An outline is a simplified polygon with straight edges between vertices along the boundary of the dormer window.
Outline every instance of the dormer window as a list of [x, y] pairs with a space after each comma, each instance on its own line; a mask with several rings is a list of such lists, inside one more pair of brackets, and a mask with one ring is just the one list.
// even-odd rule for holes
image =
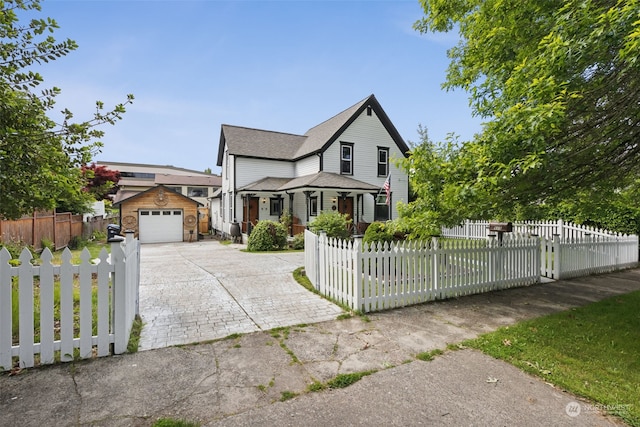
[[353, 144], [347, 143], [341, 143], [340, 149], [341, 155], [341, 166], [340, 173], [344, 175], [353, 175]]

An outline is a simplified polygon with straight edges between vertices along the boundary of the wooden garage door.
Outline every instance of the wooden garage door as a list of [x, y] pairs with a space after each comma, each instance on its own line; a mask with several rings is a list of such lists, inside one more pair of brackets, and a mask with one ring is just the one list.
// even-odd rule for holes
[[183, 214], [181, 210], [167, 209], [153, 209], [149, 210], [139, 210], [139, 238], [141, 243], [179, 242], [183, 242]]

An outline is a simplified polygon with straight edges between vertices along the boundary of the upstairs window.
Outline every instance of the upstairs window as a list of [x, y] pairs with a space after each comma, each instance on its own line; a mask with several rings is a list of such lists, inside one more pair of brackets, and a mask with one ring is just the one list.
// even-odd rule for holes
[[208, 195], [208, 188], [204, 187], [188, 187], [187, 189], [188, 193], [188, 197], [207, 197]]
[[378, 177], [387, 177], [389, 172], [389, 149], [382, 147], [378, 147]]
[[341, 158], [341, 166], [340, 173], [346, 175], [353, 175], [353, 144], [342, 143], [340, 148]]

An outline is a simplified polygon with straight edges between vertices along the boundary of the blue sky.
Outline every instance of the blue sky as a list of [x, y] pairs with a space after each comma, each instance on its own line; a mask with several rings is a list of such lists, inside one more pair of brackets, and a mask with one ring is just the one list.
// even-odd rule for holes
[[446, 92], [441, 89], [448, 63], [445, 51], [456, 43], [456, 34], [420, 35], [411, 25], [423, 15], [418, 0], [230, 1], [215, 0], [139, 1], [43, 0], [41, 16], [53, 17], [61, 28], [53, 34], [58, 39], [69, 37], [79, 44], [78, 50], [41, 68], [46, 87], [57, 86], [63, 90], [55, 109], [70, 108], [79, 120], [89, 117], [98, 99], [108, 106], [124, 101], [129, 92], [137, 98], [118, 125], [105, 127], [104, 148], [95, 160], [171, 165], [197, 170], [211, 168], [217, 173], [216, 160], [221, 123], [300, 134], [372, 94], [376, 96], [405, 141], [418, 142], [418, 125], [426, 127], [432, 140], [441, 140], [452, 131], [467, 140], [480, 130], [480, 120], [471, 116], [467, 94], [461, 91]]

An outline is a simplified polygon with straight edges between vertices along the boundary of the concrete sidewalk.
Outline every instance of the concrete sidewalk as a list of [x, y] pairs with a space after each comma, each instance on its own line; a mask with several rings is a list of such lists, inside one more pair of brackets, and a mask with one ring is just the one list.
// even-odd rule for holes
[[[148, 426], [161, 417], [181, 418], [207, 425], [371, 425], [477, 425], [594, 426], [617, 425], [619, 421], [594, 411], [582, 401], [504, 363], [472, 350], [449, 351], [430, 362], [415, 360], [416, 353], [436, 349], [524, 319], [535, 317], [640, 289], [640, 269], [502, 291], [372, 314], [368, 323], [359, 317], [247, 334], [237, 338], [202, 344], [145, 351], [134, 354], [30, 370], [13, 377], [0, 375], [0, 424], [26, 426], [102, 425], [107, 426]], [[315, 381], [325, 382], [340, 373], [378, 370], [346, 389], [307, 393], [307, 386]], [[279, 402], [283, 392], [300, 394], [291, 400]], [[576, 405], [583, 409], [579, 414], [566, 410]]]

